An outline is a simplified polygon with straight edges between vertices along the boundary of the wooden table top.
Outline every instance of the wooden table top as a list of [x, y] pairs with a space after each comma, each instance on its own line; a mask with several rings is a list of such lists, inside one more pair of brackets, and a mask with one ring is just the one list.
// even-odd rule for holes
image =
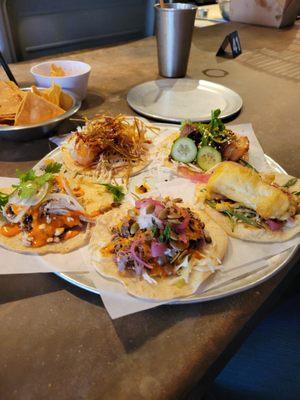
[[[151, 399], [155, 400], [180, 398], [189, 391], [227, 347], [287, 274], [287, 268], [265, 283], [249, 291], [216, 301], [186, 306], [165, 306], [112, 321], [106, 312], [99, 297], [75, 288], [51, 274], [36, 274], [0, 276], [0, 347], [1, 351], [0, 370], [0, 399], [36, 399], [90, 399]], [[300, 25], [281, 30], [231, 23], [195, 30], [192, 45], [188, 76], [199, 79], [208, 79], [225, 85], [240, 93], [244, 102], [243, 110], [233, 123], [251, 122], [265, 152], [278, 162], [292, 175], [300, 175], [299, 94], [300, 84]], [[91, 116], [100, 111], [133, 114], [126, 102], [126, 94], [131, 87], [139, 83], [157, 78], [156, 53], [155, 41], [153, 37], [121, 45], [82, 51], [58, 57], [85, 61], [92, 65], [88, 96], [81, 111], [83, 115]], [[0, 141], [0, 175], [13, 176], [16, 168], [28, 168], [49, 151], [49, 141], [45, 139], [30, 143], [11, 143]], [[234, 60], [214, 57], [216, 52], [226, 33], [235, 30], [239, 31], [244, 54]], [[29, 70], [38, 60], [11, 65], [19, 84], [26, 86], [32, 83]], [[66, 125], [60, 128], [61, 132], [67, 129]]]

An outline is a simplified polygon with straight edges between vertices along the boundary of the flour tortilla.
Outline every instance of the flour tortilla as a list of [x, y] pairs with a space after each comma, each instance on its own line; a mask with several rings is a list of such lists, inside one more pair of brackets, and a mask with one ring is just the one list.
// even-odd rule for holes
[[[62, 146], [61, 150], [62, 158], [65, 167], [66, 167], [67, 171], [76, 174], [81, 174], [89, 176], [99, 177], [101, 179], [106, 180], [106, 177], [102, 177], [100, 173], [96, 169], [95, 167], [85, 167], [79, 164], [72, 158], [70, 150], [71, 144], [71, 140], [67, 146]], [[130, 177], [138, 174], [150, 164], [151, 160], [149, 159], [149, 155], [145, 155], [144, 159], [139, 161], [139, 162], [132, 166]], [[113, 177], [118, 178], [122, 178], [127, 176], [126, 172], [121, 170]]]
[[57, 243], [52, 243], [45, 245], [41, 247], [29, 247], [24, 245], [22, 241], [22, 234], [19, 234], [13, 237], [6, 237], [0, 234], [0, 245], [9, 250], [10, 250], [22, 253], [38, 254], [57, 253], [61, 253], [63, 254], [68, 253], [83, 246], [83, 245], [87, 244], [90, 236], [90, 230], [88, 227], [83, 231], [76, 236], [70, 239]]
[[[268, 229], [259, 228], [240, 222], [237, 223], [233, 226], [230, 218], [219, 212], [208, 205], [204, 205], [204, 210], [216, 223], [224, 229], [229, 236], [244, 240], [262, 242], [283, 242], [292, 238], [300, 232], [300, 214], [295, 215], [295, 225], [291, 227], [285, 227], [279, 231], [272, 231]], [[285, 184], [292, 177], [288, 175], [275, 173], [277, 174], [262, 174], [263, 178], [274, 182], [281, 186]], [[197, 201], [201, 203], [205, 197], [205, 185], [199, 184], [196, 189], [197, 197]], [[287, 189], [291, 192], [300, 191], [300, 180], [298, 179], [297, 183], [289, 188]]]
[[[6, 237], [0, 234], [0, 246], [10, 250], [22, 253], [32, 253], [39, 254], [56, 253], [60, 253], [64, 254], [72, 251], [83, 246], [89, 241], [90, 235], [90, 227], [88, 223], [86, 228], [76, 236], [67, 240], [57, 243], [51, 243], [41, 247], [33, 248], [24, 245], [22, 241], [22, 233], [19, 234], [13, 237]], [[11, 188], [0, 188], [0, 192], [10, 194], [11, 192]], [[0, 218], [0, 224], [1, 222], [1, 216]]]
[[[124, 285], [129, 293], [134, 296], [158, 301], [175, 299], [192, 295], [198, 288], [213, 272], [201, 272], [194, 270], [190, 273], [189, 283], [181, 287], [171, 284], [173, 277], [169, 278], [156, 278], [157, 284], [150, 284], [143, 279], [138, 277], [123, 276], [119, 273], [116, 265], [113, 260], [113, 256], [106, 257], [101, 255], [100, 249], [106, 245], [111, 241], [111, 235], [110, 228], [126, 216], [127, 210], [133, 206], [128, 205], [124, 205], [119, 209], [115, 209], [100, 217], [92, 234], [89, 248], [91, 255], [92, 262], [101, 275], [108, 278], [112, 278], [118, 281]], [[228, 241], [226, 233], [204, 213], [199, 211], [193, 210], [201, 219], [205, 224], [206, 229], [212, 239], [212, 243], [206, 246], [208, 257], [217, 258], [222, 259], [226, 253]]]
[[[68, 186], [72, 191], [73, 195], [75, 195], [78, 201], [84, 208], [87, 214], [97, 213], [101, 214], [110, 210], [114, 202], [114, 198], [112, 193], [107, 190], [104, 186], [99, 184], [94, 178], [82, 175], [73, 176], [69, 174], [65, 174], [64, 178]], [[77, 186], [82, 190], [76, 195], [76, 190]]]

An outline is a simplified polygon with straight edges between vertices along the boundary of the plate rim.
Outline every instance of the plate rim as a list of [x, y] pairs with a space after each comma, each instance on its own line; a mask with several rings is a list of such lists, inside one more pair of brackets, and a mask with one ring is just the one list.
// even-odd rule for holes
[[[266, 281], [279, 272], [287, 265], [294, 256], [299, 246], [296, 245], [282, 253], [288, 253], [285, 259], [276, 266], [255, 281], [246, 283], [240, 287], [236, 287], [228, 290], [226, 290], [226, 284], [224, 285], [225, 289], [224, 293], [213, 293], [214, 288], [212, 289], [212, 294], [204, 292], [199, 294], [199, 296], [177, 299], [166, 304], [173, 305], [188, 304], [205, 302], [223, 298], [239, 293], [243, 292], [259, 285]], [[80, 281], [77, 277], [81, 275], [86, 275], [89, 273], [74, 273], [54, 272], [55, 275], [71, 284], [89, 292], [96, 294], [101, 296], [101, 292], [94, 286], [87, 285], [86, 283]], [[287, 172], [274, 160], [269, 156], [265, 154], [268, 163], [272, 166], [272, 165], [279, 171], [287, 175]], [[55, 153], [60, 151], [60, 147], [58, 147], [44, 157], [55, 156]], [[37, 168], [41, 162], [42, 164], [43, 159], [36, 165]], [[260, 272], [254, 270], [254, 274]]]
[[131, 88], [128, 92], [126, 98], [128, 105], [136, 112], [141, 115], [155, 120], [160, 121], [179, 124], [186, 119], [188, 119], [194, 122], [201, 122], [206, 123], [210, 121], [210, 119], [204, 119], [182, 118], [176, 118], [160, 116], [149, 112], [146, 112], [139, 107], [134, 105], [130, 97], [134, 91], [143, 86], [151, 84], [158, 82], [184, 81], [198, 81], [207, 82], [215, 87], [224, 88], [229, 92], [230, 92], [238, 99], [239, 103], [235, 111], [228, 113], [221, 113], [221, 119], [225, 119], [233, 116], [240, 112], [243, 106], [243, 100], [241, 96], [237, 92], [230, 88], [224, 85], [210, 81], [202, 79], [183, 78], [179, 79], [172, 78], [170, 79], [160, 79], [144, 82], [137, 85]]

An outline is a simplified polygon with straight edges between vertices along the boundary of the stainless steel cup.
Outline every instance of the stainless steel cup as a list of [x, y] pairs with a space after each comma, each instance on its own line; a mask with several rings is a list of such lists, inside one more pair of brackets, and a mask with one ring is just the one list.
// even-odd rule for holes
[[175, 78], [184, 77], [186, 74], [190, 50], [196, 12], [197, 8], [195, 5], [179, 3], [173, 3], [171, 4], [166, 4], [164, 8], [162, 8], [157, 4], [155, 5], [156, 21], [156, 33], [159, 71], [160, 75], [166, 77]]

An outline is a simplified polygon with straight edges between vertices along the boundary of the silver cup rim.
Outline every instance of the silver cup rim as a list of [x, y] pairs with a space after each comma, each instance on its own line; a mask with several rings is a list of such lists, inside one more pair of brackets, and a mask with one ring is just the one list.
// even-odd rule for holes
[[[182, 12], [186, 11], [197, 10], [198, 8], [196, 5], [183, 3], [168, 3], [167, 2], [166, 7], [162, 8], [161, 9], [160, 4], [156, 4], [153, 6], [157, 9], [155, 10], [159, 10], [162, 12]], [[175, 5], [179, 5], [180, 6], [179, 8], [171, 7]]]

